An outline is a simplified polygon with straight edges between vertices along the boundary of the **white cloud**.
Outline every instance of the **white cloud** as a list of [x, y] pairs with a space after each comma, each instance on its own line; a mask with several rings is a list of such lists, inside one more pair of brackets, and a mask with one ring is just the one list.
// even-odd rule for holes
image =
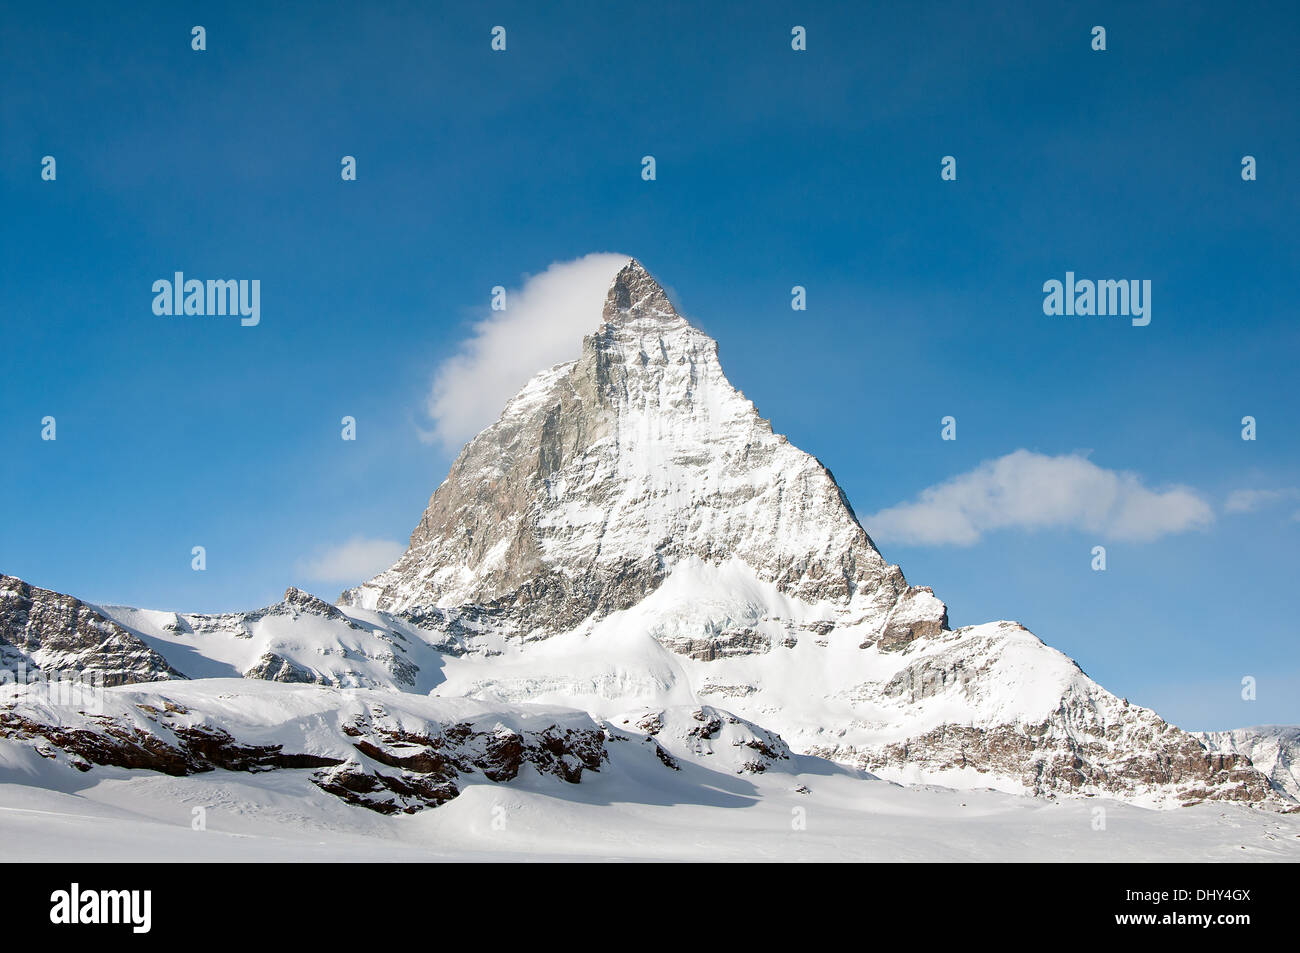
[[1098, 534], [1107, 539], [1143, 541], [1204, 526], [1213, 521], [1213, 508], [1192, 489], [1178, 485], [1156, 490], [1145, 487], [1137, 474], [1101, 468], [1079, 454], [1049, 456], [1022, 449], [979, 465], [973, 470], [922, 491], [915, 500], [885, 509], [864, 520], [868, 532], [879, 539], [921, 545], [972, 545], [986, 532], [1005, 529], [1070, 529]]
[[599, 327], [602, 307], [610, 284], [629, 256], [596, 252], [572, 261], [552, 263], [543, 273], [528, 277], [521, 288], [507, 290], [507, 310], [491, 313], [477, 324], [458, 354], [445, 361], [436, 371], [427, 410], [434, 422], [433, 438], [455, 449], [495, 420], [505, 404], [536, 372], [579, 356], [582, 338]]
[[314, 558], [298, 562], [297, 571], [310, 581], [343, 584], [358, 584], [389, 568], [402, 554], [406, 548], [404, 544], [390, 540], [355, 537], [347, 542], [324, 549]]
[[1226, 500], [1224, 510], [1229, 513], [1249, 513], [1271, 505], [1300, 498], [1300, 488], [1283, 488], [1281, 489], [1262, 490], [1254, 489], [1233, 491]]

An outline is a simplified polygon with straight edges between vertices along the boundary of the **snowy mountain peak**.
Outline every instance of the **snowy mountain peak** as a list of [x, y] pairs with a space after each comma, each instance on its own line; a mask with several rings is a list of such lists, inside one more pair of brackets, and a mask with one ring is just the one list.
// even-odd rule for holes
[[[736, 643], [735, 630], [768, 617], [786, 629], [870, 622], [861, 642], [884, 638], [896, 645], [946, 628], [945, 608], [930, 592], [909, 588], [897, 567], [886, 564], [854, 516], [829, 470], [774, 431], [722, 372], [716, 342], [681, 318], [656, 280], [634, 258], [621, 268], [610, 285], [597, 331], [585, 339], [579, 360], [540, 372], [507, 404], [499, 420], [469, 442], [430, 501], [406, 552], [391, 569], [342, 597], [341, 604], [395, 611], [474, 605], [495, 613], [526, 638], [565, 631], [638, 603], [677, 572], [695, 573], [734, 562], [772, 594], [736, 601], [726, 594], [704, 628], [717, 641]], [[798, 638], [792, 630], [775, 634], [776, 639]]]
[[602, 314], [604, 323], [616, 323], [633, 318], [654, 319], [669, 323], [686, 324], [669, 301], [663, 288], [636, 259], [632, 257], [616, 275], [608, 291]]

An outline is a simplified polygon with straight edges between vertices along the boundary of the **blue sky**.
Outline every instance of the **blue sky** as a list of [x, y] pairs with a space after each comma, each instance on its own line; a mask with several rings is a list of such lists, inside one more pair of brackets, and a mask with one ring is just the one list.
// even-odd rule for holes
[[[724, 370], [780, 431], [830, 466], [863, 519], [1019, 449], [1052, 456], [1081, 452], [1100, 469], [1136, 473], [1144, 487], [1186, 486], [1213, 509], [1204, 526], [1127, 542], [1072, 527], [993, 529], [968, 546], [878, 541], [914, 583], [935, 586], [957, 624], [1014, 617], [1075, 658], [1107, 687], [1192, 728], [1300, 721], [1300, 658], [1293, 602], [1300, 541], [1295, 381], [1300, 74], [1293, 61], [1300, 16], [1294, 4], [997, 4], [910, 4], [872, 11], [816, 4], [498, 4], [466, 10], [394, 3], [378, 14], [356, 4], [6, 5], [0, 44], [0, 297], [7, 333], [0, 354], [1, 570], [86, 599], [198, 611], [263, 606], [294, 582], [332, 597], [341, 586], [309, 579], [311, 561], [350, 539], [405, 540], [455, 451], [425, 438], [431, 379], [486, 313], [489, 290], [594, 251], [626, 251], [644, 262], [697, 324], [720, 340]], [[151, 283], [173, 273], [261, 280], [262, 322], [154, 316]], [[1153, 322], [1043, 315], [1041, 284], [1070, 270], [1083, 277], [1151, 279]], [[1273, 502], [1229, 513], [1226, 499], [1237, 490], [1278, 490]], [[790, 51], [791, 25], [807, 26], [808, 51]], [[1107, 545], [1108, 571], [1090, 571], [1090, 548]], [[941, 156], [957, 157], [958, 181], [939, 181]], [[358, 418], [357, 442], [338, 439], [343, 414]], [[341, 156], [357, 156], [357, 182], [339, 180]], [[808, 311], [790, 311], [792, 285], [808, 288]], [[507, 52], [488, 49], [494, 24], [507, 26]], [[939, 440], [942, 416], [958, 418], [958, 440]], [[190, 571], [190, 548], [207, 548], [208, 571]], [[1090, 50], [1092, 25], [1107, 27], [1107, 51]], [[1241, 181], [1244, 154], [1257, 156], [1258, 181]], [[206, 26], [207, 51], [190, 50], [192, 25]], [[1245, 414], [1258, 418], [1258, 440], [1239, 439]], [[57, 417], [58, 440], [39, 439], [44, 415]], [[657, 181], [640, 179], [644, 154], [657, 157]], [[1256, 701], [1239, 698], [1244, 675], [1259, 680]], [[41, 181], [42, 156], [56, 156], [57, 180]]]

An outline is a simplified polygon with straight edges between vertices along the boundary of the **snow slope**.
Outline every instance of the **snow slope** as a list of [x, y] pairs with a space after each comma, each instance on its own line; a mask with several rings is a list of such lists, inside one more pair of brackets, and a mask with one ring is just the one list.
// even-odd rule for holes
[[736, 557], [716, 565], [689, 556], [651, 593], [631, 608], [591, 617], [574, 629], [537, 640], [501, 633], [445, 609], [418, 617], [330, 604], [292, 589], [284, 603], [254, 612], [212, 617], [99, 607], [103, 613], [174, 664], [209, 677], [240, 674], [277, 681], [473, 698], [497, 706], [532, 704], [581, 708], [597, 718], [611, 718], [631, 707], [721, 706], [780, 735], [798, 752], [820, 755], [898, 781], [1001, 790], [1012, 794], [1105, 794], [1150, 807], [1173, 806], [1206, 798], [1282, 803], [1294, 796], [1249, 765], [1249, 752], [1214, 747], [1102, 689], [1064, 656], [1015, 623], [1003, 622], [943, 631], [889, 651], [870, 639], [875, 624], [826, 625], [836, 609], [831, 603], [809, 604], [781, 590]]
[[[933, 787], [902, 787], [814, 757], [778, 755], [763, 772], [741, 771], [754, 728], [737, 724], [709, 727], [722, 716], [680, 711], [631, 713], [608, 726], [607, 758], [575, 784], [526, 762], [512, 779], [494, 781], [482, 770], [457, 777], [459, 794], [434, 809], [386, 814], [361, 808], [309, 781], [315, 769], [213, 770], [181, 775], [113, 767], [79, 771], [60, 756], [46, 757], [30, 744], [0, 738], [0, 862], [28, 860], [306, 861], [557, 860], [980, 861], [984, 860], [1119, 861], [1127, 860], [1300, 861], [1300, 817], [1207, 803], [1174, 812], [1153, 812], [1103, 798], [1027, 799], [985, 790], [962, 792]], [[160, 712], [183, 706], [190, 722], [206, 719], [290, 749], [325, 756], [349, 755], [343, 728], [359, 714], [383, 708], [393, 723], [426, 730], [433, 719], [508, 724], [525, 731], [558, 721], [585, 726], [584, 714], [530, 709], [497, 716], [467, 701], [420, 699], [388, 692], [220, 679], [109, 689], [104, 713], [150, 722], [140, 704]], [[42, 699], [27, 699], [17, 707], [55, 715]], [[14, 700], [15, 687], [0, 689], [0, 708]], [[667, 765], [655, 747], [660, 744], [678, 767]]]

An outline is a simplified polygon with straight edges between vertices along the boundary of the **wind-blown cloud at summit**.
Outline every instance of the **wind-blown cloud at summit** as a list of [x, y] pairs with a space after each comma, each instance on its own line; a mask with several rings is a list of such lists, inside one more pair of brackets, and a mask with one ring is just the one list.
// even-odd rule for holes
[[434, 423], [433, 439], [455, 449], [496, 419], [505, 403], [538, 371], [578, 356], [582, 338], [598, 328], [602, 308], [610, 283], [630, 256], [610, 253], [592, 253], [575, 260], [552, 263], [543, 273], [527, 277], [520, 289], [507, 289], [505, 310], [493, 312], [477, 323], [458, 353], [438, 366], [426, 408]]
[[1176, 485], [1158, 489], [1147, 488], [1137, 474], [1100, 467], [1079, 453], [1051, 456], [1020, 449], [922, 491], [915, 500], [884, 509], [863, 521], [870, 534], [882, 541], [921, 545], [973, 545], [987, 532], [1011, 529], [1028, 530], [1065, 529], [1096, 533], [1114, 540], [1145, 541], [1206, 526], [1215, 518], [1210, 504], [1191, 488]]

